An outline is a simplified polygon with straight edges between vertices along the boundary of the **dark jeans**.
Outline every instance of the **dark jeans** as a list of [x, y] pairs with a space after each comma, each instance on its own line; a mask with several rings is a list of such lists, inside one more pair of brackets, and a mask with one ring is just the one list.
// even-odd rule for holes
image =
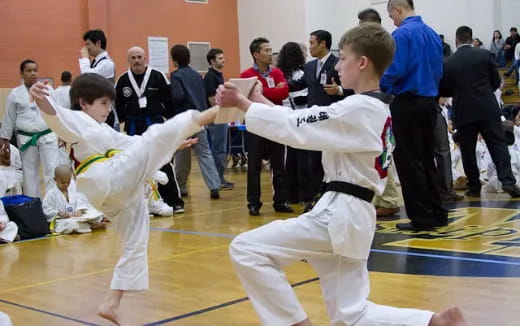
[[250, 206], [261, 207], [261, 190], [260, 175], [262, 167], [262, 159], [269, 158], [272, 170], [272, 182], [274, 190], [273, 199], [275, 204], [283, 203], [289, 201], [289, 184], [287, 175], [285, 169], [286, 146], [269, 140], [254, 134], [248, 132], [247, 136], [248, 156], [247, 185], [247, 199]]
[[484, 120], [461, 126], [457, 128], [461, 152], [463, 167], [468, 180], [468, 186], [469, 190], [476, 193], [480, 192], [481, 186], [479, 175], [479, 171], [475, 151], [478, 134], [480, 133], [486, 144], [493, 162], [496, 166], [498, 179], [504, 184], [514, 185], [516, 182], [511, 169], [511, 160], [507, 145], [503, 128], [500, 118]]
[[395, 163], [401, 183], [406, 212], [413, 226], [417, 228], [430, 227], [447, 222], [447, 210], [442, 207], [437, 175], [437, 171], [434, 160], [434, 129], [438, 116], [438, 105], [435, 97], [423, 97], [403, 94], [395, 97], [390, 107], [393, 121], [393, 128], [396, 144], [396, 148], [394, 152]]

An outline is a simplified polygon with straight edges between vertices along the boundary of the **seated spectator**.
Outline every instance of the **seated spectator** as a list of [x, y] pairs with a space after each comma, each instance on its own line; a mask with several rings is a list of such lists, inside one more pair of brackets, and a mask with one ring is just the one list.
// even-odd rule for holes
[[505, 53], [504, 51], [505, 41], [502, 37], [502, 33], [498, 30], [494, 30], [492, 41], [490, 45], [490, 50], [494, 55], [496, 63], [498, 64], [500, 68], [506, 67], [505, 66]]
[[[515, 147], [515, 135], [514, 131], [515, 125], [519, 122], [515, 122], [508, 120], [502, 122], [503, 124], [506, 138], [511, 159], [511, 166], [513, 174], [516, 180], [516, 185], [520, 187], [520, 153]], [[489, 161], [486, 171], [486, 182], [482, 188], [484, 192], [503, 192], [501, 183], [498, 179], [496, 167], [492, 161]]]
[[10, 144], [4, 144], [0, 146], [0, 178], [4, 183], [3, 185], [4, 189], [1, 189], [0, 192], [8, 196], [20, 194], [22, 193], [23, 175], [22, 169], [22, 165], [19, 152], [17, 148]]
[[481, 42], [479, 38], [474, 38], [472, 41], [472, 46], [476, 48], [482, 48], [483, 45], [482, 40]]
[[10, 221], [4, 208], [2, 201], [0, 201], [0, 243], [9, 243], [13, 241], [17, 238], [18, 230], [18, 226], [14, 222]]
[[60, 165], [55, 168], [55, 178], [56, 186], [50, 189], [45, 196], [43, 203], [43, 211], [47, 218], [47, 221], [51, 223], [51, 232], [68, 234], [71, 233], [87, 233], [93, 230], [102, 229], [106, 228], [107, 219], [103, 217], [102, 213], [94, 209], [83, 194], [79, 193], [75, 188], [74, 184], [71, 184], [72, 178], [72, 171], [70, 167], [66, 165]]

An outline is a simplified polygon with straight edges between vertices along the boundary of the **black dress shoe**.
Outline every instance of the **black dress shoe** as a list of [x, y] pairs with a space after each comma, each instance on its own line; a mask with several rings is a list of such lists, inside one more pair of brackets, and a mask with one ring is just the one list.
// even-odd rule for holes
[[258, 216], [260, 214], [259, 209], [259, 207], [255, 206], [250, 206], [248, 207], [249, 211], [249, 215], [252, 216]]
[[397, 223], [396, 226], [397, 229], [403, 231], [411, 231], [415, 232], [426, 231], [434, 231], [435, 229], [433, 226], [429, 227], [424, 226], [422, 227], [416, 227], [414, 226], [410, 223]]
[[508, 185], [502, 185], [502, 187], [503, 191], [508, 193], [512, 198], [516, 198], [520, 197], [520, 188], [513, 184], [512, 185], [506, 184]]
[[210, 192], [210, 198], [213, 199], [219, 199], [220, 197], [219, 190], [217, 189], [212, 189]]
[[284, 203], [277, 203], [273, 205], [273, 209], [274, 208], [276, 212], [285, 213], [293, 213], [294, 211], [289, 205], [287, 202], [282, 202]]
[[478, 191], [468, 190], [465, 192], [465, 196], [470, 197], [479, 197], [481, 196], [480, 191], [480, 190]]
[[435, 223], [435, 227], [444, 227], [448, 225], [449, 224], [447, 220], [441, 222], [440, 221], [436, 221]]

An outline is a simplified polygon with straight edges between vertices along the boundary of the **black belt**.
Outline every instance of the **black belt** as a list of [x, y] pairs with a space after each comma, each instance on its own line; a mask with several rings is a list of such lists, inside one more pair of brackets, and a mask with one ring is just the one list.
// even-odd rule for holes
[[375, 194], [373, 190], [353, 184], [347, 182], [339, 181], [330, 181], [332, 182], [325, 183], [323, 189], [322, 194], [329, 191], [338, 192], [348, 194], [368, 202], [371, 203]]

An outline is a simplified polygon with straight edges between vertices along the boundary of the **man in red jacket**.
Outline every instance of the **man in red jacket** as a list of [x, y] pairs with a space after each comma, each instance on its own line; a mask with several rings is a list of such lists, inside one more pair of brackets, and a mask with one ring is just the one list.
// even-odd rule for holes
[[[262, 205], [261, 199], [260, 174], [263, 158], [268, 158], [270, 159], [273, 176], [272, 180], [273, 184], [274, 192], [273, 198], [275, 211], [280, 212], [290, 213], [294, 212], [287, 202], [289, 195], [289, 191], [287, 179], [287, 174], [285, 170], [285, 146], [254, 134], [248, 132], [247, 139], [248, 155], [247, 196], [249, 212], [250, 216], [257, 216]], [[287, 98], [289, 90], [287, 83], [281, 70], [272, 66], [272, 49], [268, 40], [260, 37], [253, 40], [250, 46], [250, 51], [254, 61], [253, 66], [240, 74], [241, 78], [247, 78], [256, 76], [263, 86], [263, 95], [275, 104], [281, 105], [283, 99]]]

